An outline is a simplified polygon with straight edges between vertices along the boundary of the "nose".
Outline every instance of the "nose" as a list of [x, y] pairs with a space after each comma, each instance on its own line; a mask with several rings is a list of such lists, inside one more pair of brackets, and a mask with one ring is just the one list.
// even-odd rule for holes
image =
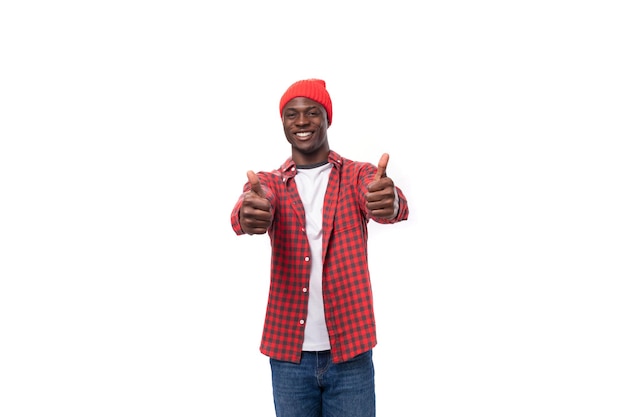
[[308, 118], [305, 113], [299, 113], [295, 121], [296, 125], [300, 126], [308, 124], [309, 122]]

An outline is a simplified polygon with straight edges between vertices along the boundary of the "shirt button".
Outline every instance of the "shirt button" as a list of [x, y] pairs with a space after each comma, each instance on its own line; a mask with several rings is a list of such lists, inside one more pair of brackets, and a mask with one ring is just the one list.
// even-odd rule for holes
[[291, 171], [295, 171], [295, 169], [297, 168], [293, 167], [292, 166]]
[[306, 263], [307, 262], [311, 259], [307, 256], [305, 258]]
[[300, 229], [302, 230], [300, 231], [305, 232], [305, 228], [304, 227]]
[[299, 322], [302, 326], [305, 322], [302, 318]]
[[307, 292], [307, 288], [305, 287], [301, 290], [305, 293]]

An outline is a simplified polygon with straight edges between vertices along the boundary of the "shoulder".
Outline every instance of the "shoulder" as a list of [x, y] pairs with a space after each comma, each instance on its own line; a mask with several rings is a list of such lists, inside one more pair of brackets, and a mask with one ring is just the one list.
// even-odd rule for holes
[[347, 158], [336, 155], [338, 156], [337, 161], [338, 162], [337, 166], [342, 168], [340, 169], [344, 175], [353, 175], [355, 176], [370, 175], [371, 173], [376, 171], [376, 167], [372, 163], [360, 161], [357, 161]]
[[296, 171], [295, 164], [291, 158], [291, 157], [286, 160], [277, 168], [272, 170], [266, 171], [262, 171], [256, 172], [261, 182], [269, 185], [272, 184], [278, 184], [284, 182], [288, 178], [294, 176]]

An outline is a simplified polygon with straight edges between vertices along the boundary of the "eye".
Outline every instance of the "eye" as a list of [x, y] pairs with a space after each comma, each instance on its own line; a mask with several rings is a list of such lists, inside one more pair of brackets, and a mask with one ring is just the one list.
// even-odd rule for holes
[[308, 112], [308, 116], [311, 117], [318, 117], [320, 113], [318, 113], [320, 112], [316, 110], [312, 110]]

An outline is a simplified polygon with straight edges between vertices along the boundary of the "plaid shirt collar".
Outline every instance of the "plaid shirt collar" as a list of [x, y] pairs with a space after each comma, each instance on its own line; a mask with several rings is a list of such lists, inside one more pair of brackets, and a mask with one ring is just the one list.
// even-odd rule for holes
[[[281, 166], [279, 170], [281, 173], [283, 182], [287, 181], [295, 176], [297, 172], [295, 163], [290, 156]], [[331, 150], [328, 156], [328, 162], [332, 164], [337, 168], [340, 168], [343, 164], [343, 159], [340, 155], [335, 152]]]

